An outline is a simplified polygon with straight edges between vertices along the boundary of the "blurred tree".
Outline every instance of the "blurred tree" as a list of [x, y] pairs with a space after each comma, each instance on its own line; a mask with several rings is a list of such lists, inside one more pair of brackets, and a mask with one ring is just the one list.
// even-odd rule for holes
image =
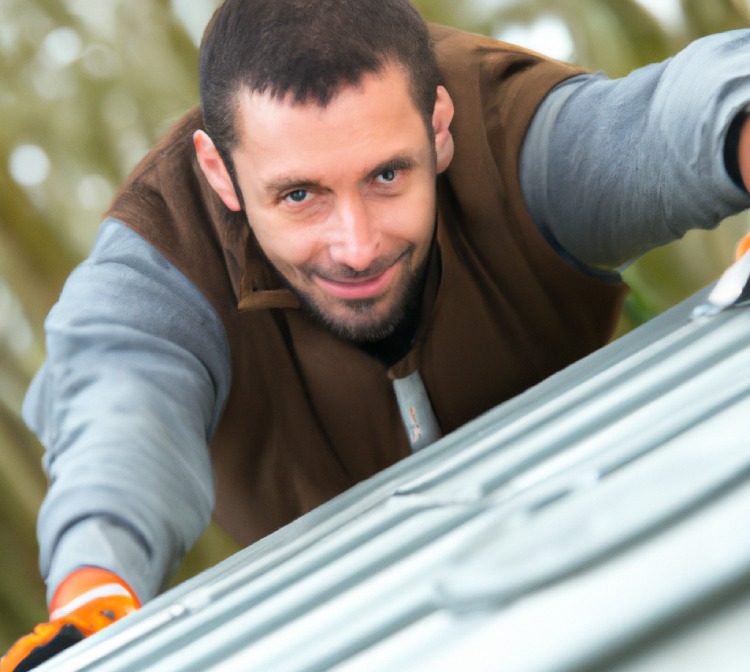
[[[40, 466], [41, 449], [20, 420], [21, 399], [44, 353], [42, 323], [70, 271], [90, 246], [101, 216], [117, 185], [168, 125], [197, 100], [196, 39], [218, 1], [213, 0], [131, 3], [120, 0], [0, 0], [0, 112], [5, 123], [0, 127], [0, 443], [0, 540], [5, 551], [0, 558], [0, 650], [45, 617], [44, 592], [37, 567], [34, 519], [46, 485]], [[213, 526], [193, 551], [181, 575], [185, 576], [213, 563], [236, 548]]]
[[[0, 540], [5, 550], [0, 559], [0, 651], [45, 615], [43, 587], [37, 575], [33, 520], [46, 484], [39, 466], [41, 449], [19, 420], [21, 399], [43, 353], [42, 321], [61, 288], [64, 278], [91, 245], [101, 215], [118, 184], [166, 127], [197, 99], [196, 52], [200, 32], [220, 0], [159, 0], [149, 3], [115, 0], [0, 0], [0, 174], [0, 475]], [[618, 76], [645, 63], [665, 58], [694, 37], [710, 32], [749, 25], [745, 0], [683, 0], [673, 22], [647, 12], [648, 1], [614, 0], [414, 0], [426, 18], [480, 32], [517, 39], [551, 28], [569, 51], [551, 54]], [[692, 233], [682, 242], [649, 254], [625, 273], [635, 291], [628, 305], [630, 324], [638, 323], [706, 284], [729, 262], [733, 243], [747, 224], [741, 219], [712, 234]], [[236, 548], [213, 526], [193, 551], [179, 578], [217, 561]]]

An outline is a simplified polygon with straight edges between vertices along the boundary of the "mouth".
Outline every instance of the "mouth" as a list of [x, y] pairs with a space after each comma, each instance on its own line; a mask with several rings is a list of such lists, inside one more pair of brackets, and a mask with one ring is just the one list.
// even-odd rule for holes
[[363, 277], [334, 279], [318, 275], [314, 276], [315, 283], [329, 295], [342, 300], [363, 300], [375, 298], [385, 293], [398, 269], [399, 264], [403, 261], [404, 255], [400, 255], [390, 266], [380, 273]]

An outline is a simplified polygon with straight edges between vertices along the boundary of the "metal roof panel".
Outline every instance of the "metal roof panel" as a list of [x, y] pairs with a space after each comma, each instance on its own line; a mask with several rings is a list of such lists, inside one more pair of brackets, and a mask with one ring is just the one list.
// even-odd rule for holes
[[736, 307], [695, 321], [689, 317], [696, 306], [705, 304], [706, 291], [369, 480], [150, 603], [141, 610], [70, 650], [39, 670], [285, 670], [500, 669], [504, 670], [659, 669], [664, 660], [712, 658], [711, 670], [750, 669], [750, 648], [743, 643], [750, 612], [750, 384], [750, 310]]

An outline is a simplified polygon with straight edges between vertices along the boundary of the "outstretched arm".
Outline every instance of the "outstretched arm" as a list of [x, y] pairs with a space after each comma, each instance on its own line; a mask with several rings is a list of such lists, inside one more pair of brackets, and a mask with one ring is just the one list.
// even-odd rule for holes
[[51, 484], [39, 516], [40, 563], [51, 596], [62, 579], [80, 565], [93, 565], [113, 571], [132, 587], [142, 602], [150, 599], [208, 523], [213, 505], [212, 476], [207, 444], [218, 421], [229, 386], [229, 354], [222, 326], [210, 305], [183, 276], [137, 234], [112, 219], [103, 225], [91, 256], [70, 276], [59, 301], [47, 318], [48, 359], [31, 387], [24, 408], [24, 417], [46, 447], [45, 465]]
[[[732, 179], [725, 161], [725, 148], [731, 125], [750, 100], [750, 30], [741, 30], [701, 38], [667, 61], [639, 69], [616, 81], [601, 75], [582, 75], [562, 83], [549, 94], [535, 115], [524, 145], [521, 163], [523, 189], [534, 221], [570, 256], [587, 266], [614, 268], [659, 245], [675, 240], [692, 228], [712, 228], [727, 216], [750, 206], [750, 196]], [[748, 185], [748, 130], [743, 126], [741, 149], [743, 178]]]
[[83, 638], [123, 617], [154, 595], [208, 522], [213, 506], [212, 474], [207, 445], [218, 422], [230, 383], [229, 353], [223, 328], [213, 309], [192, 284], [145, 241], [122, 224], [111, 219], [103, 224], [91, 256], [72, 274], [46, 322], [48, 359], [31, 386], [24, 405], [24, 417], [46, 446], [45, 465], [51, 485], [39, 516], [40, 565], [48, 587], [51, 619], [17, 641], [0, 663], [1, 672], [31, 669]]

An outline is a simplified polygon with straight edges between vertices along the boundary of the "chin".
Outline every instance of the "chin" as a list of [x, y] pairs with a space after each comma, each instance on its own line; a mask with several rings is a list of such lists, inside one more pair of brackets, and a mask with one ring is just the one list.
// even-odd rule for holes
[[370, 342], [382, 340], [392, 334], [402, 319], [404, 309], [399, 305], [384, 313], [378, 308], [376, 299], [366, 301], [359, 301], [354, 305], [347, 306], [346, 315], [339, 314], [333, 315], [315, 306], [311, 306], [311, 312], [316, 319], [337, 336], [346, 340], [356, 342]]
[[290, 284], [306, 313], [338, 337], [348, 341], [365, 344], [380, 341], [392, 335], [404, 321], [406, 314], [418, 312], [427, 263], [426, 258], [417, 270], [400, 279], [391, 289], [381, 296], [357, 300], [339, 301], [316, 292], [307, 292]]

